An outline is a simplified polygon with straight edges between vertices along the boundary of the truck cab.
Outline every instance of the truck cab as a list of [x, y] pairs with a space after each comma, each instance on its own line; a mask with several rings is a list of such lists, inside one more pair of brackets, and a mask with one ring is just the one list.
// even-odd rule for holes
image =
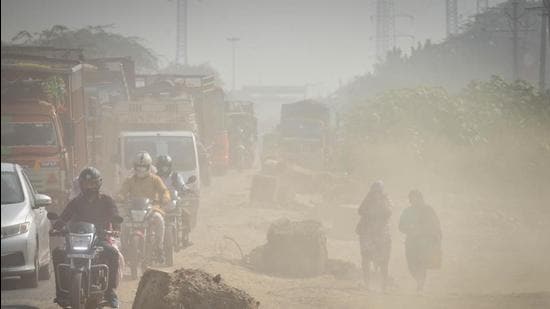
[[177, 172], [184, 180], [194, 175], [197, 179], [191, 187], [196, 193], [200, 193], [200, 170], [197, 143], [194, 133], [190, 131], [122, 131], [119, 137], [119, 150], [120, 160], [119, 173], [121, 176], [121, 180], [130, 175], [133, 159], [135, 154], [140, 151], [147, 151], [154, 160], [161, 155], [169, 155], [173, 161], [173, 171]]
[[279, 144], [281, 155], [284, 159], [315, 170], [323, 169], [327, 158], [329, 145], [329, 124], [330, 116], [328, 108], [324, 104], [309, 100], [288, 104], [283, 104], [281, 108], [281, 122], [279, 127], [280, 139]]
[[30, 180], [37, 191], [49, 193], [56, 204], [63, 203], [68, 187], [68, 172], [69, 164], [66, 147], [63, 136], [61, 121], [53, 105], [39, 100], [20, 100], [16, 101], [5, 102], [2, 107], [1, 129], [2, 151], [2, 161], [18, 163], [29, 171]]

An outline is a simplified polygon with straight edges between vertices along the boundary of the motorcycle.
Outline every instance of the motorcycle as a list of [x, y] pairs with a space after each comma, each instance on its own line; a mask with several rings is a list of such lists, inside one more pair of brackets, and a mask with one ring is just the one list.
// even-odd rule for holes
[[155, 249], [156, 237], [154, 229], [150, 228], [151, 218], [154, 211], [152, 202], [146, 198], [133, 198], [125, 209], [128, 209], [127, 218], [123, 227], [123, 235], [122, 240], [123, 248], [127, 262], [131, 270], [131, 278], [135, 280], [138, 276], [138, 271], [141, 266], [142, 271], [153, 263], [162, 264], [162, 253]]
[[[65, 237], [65, 248], [66, 262], [57, 265], [55, 270], [57, 279], [56, 284], [59, 290], [68, 294], [68, 299], [56, 299], [55, 301], [61, 306], [65, 308], [80, 309], [88, 309], [101, 308], [105, 305], [104, 300], [105, 293], [108, 289], [109, 267], [100, 261], [99, 253], [103, 251], [101, 241], [108, 240], [118, 235], [118, 232], [107, 230], [98, 232], [93, 224], [85, 222], [71, 222], [62, 230], [54, 230], [50, 231], [50, 236], [55, 237]], [[60, 217], [55, 213], [49, 212], [46, 217], [52, 221]], [[113, 223], [118, 224], [122, 223], [123, 217], [115, 216]]]
[[[187, 189], [182, 190], [183, 198], [182, 198], [177, 190], [173, 190], [171, 193], [172, 201], [171, 206], [166, 209], [165, 218], [165, 256], [167, 266], [173, 266], [173, 254], [183, 249], [189, 245], [189, 235], [191, 228], [192, 215], [193, 213], [191, 200], [184, 197], [193, 191]], [[190, 176], [185, 185], [193, 184], [196, 180], [196, 176]]]

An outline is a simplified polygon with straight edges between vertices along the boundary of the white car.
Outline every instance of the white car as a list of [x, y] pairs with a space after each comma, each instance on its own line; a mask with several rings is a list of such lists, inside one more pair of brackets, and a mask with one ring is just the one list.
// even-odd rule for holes
[[1, 274], [2, 278], [19, 276], [30, 287], [37, 287], [39, 279], [45, 280], [50, 278], [50, 259], [49, 236], [50, 225], [45, 207], [53, 203], [49, 196], [36, 193], [23, 169], [19, 165], [11, 163], [1, 163]]

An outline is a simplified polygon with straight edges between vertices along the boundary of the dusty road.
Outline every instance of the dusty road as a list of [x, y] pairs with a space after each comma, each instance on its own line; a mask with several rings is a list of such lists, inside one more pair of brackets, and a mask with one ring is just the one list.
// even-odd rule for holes
[[[311, 212], [304, 208], [289, 210], [251, 208], [248, 203], [248, 191], [251, 174], [231, 172], [226, 176], [214, 179], [213, 186], [204, 190], [198, 225], [192, 236], [193, 246], [176, 255], [176, 267], [201, 268], [214, 274], [220, 274], [228, 284], [244, 289], [261, 302], [261, 308], [496, 308], [550, 308], [550, 267], [536, 251], [540, 237], [532, 241], [510, 241], [520, 235], [533, 235], [532, 226], [525, 226], [503, 215], [491, 216], [492, 221], [488, 223], [485, 212], [473, 211], [464, 216], [464, 200], [453, 202], [462, 206], [460, 213], [452, 202], [438, 211], [444, 227], [445, 261], [442, 269], [429, 275], [425, 293], [421, 295], [414, 294], [414, 283], [407, 273], [403, 249], [403, 238], [397, 232], [395, 228], [399, 213], [407, 203], [398, 199], [394, 201], [393, 247], [390, 273], [395, 283], [389, 292], [366, 291], [358, 280], [338, 280], [331, 276], [324, 276], [310, 279], [293, 279], [272, 277], [251, 271], [240, 264], [241, 254], [236, 246], [224, 237], [230, 237], [236, 240], [245, 254], [255, 247], [264, 243], [267, 229], [273, 220], [283, 217], [300, 219], [311, 216]], [[56, 308], [53, 304], [53, 279], [48, 282], [41, 282], [37, 289], [17, 289], [17, 282], [2, 282], [1, 308]], [[356, 241], [350, 231], [348, 237], [328, 238], [329, 257], [343, 259], [359, 265], [359, 254]], [[119, 290], [122, 308], [130, 308], [137, 288], [137, 282], [124, 280]], [[330, 215], [325, 217], [331, 225]]]

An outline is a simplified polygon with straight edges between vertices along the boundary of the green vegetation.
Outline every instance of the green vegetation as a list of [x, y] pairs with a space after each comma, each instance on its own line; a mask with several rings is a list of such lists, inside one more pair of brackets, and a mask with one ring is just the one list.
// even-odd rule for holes
[[446, 180], [461, 183], [465, 180], [475, 186], [485, 186], [506, 183], [517, 190], [524, 182], [527, 188], [532, 182], [539, 183], [550, 182], [550, 96], [539, 92], [529, 84], [521, 81], [510, 83], [494, 76], [490, 81], [475, 81], [453, 96], [442, 88], [424, 87], [386, 91], [375, 97], [351, 103], [344, 121], [343, 134], [343, 145], [339, 161], [343, 168], [359, 177], [389, 177], [398, 175], [402, 178], [413, 175], [417, 178]]
[[152, 50], [144, 46], [142, 39], [135, 37], [126, 36], [108, 31], [113, 25], [101, 26], [90, 26], [80, 29], [70, 29], [61, 25], [56, 25], [51, 28], [37, 33], [30, 33], [27, 31], [21, 31], [11, 39], [11, 44], [18, 44], [36, 46], [46, 46], [58, 48], [74, 48], [83, 49], [85, 58], [118, 57], [124, 57], [129, 56], [136, 62], [136, 66], [143, 70], [155, 70], [158, 66], [158, 59]]

